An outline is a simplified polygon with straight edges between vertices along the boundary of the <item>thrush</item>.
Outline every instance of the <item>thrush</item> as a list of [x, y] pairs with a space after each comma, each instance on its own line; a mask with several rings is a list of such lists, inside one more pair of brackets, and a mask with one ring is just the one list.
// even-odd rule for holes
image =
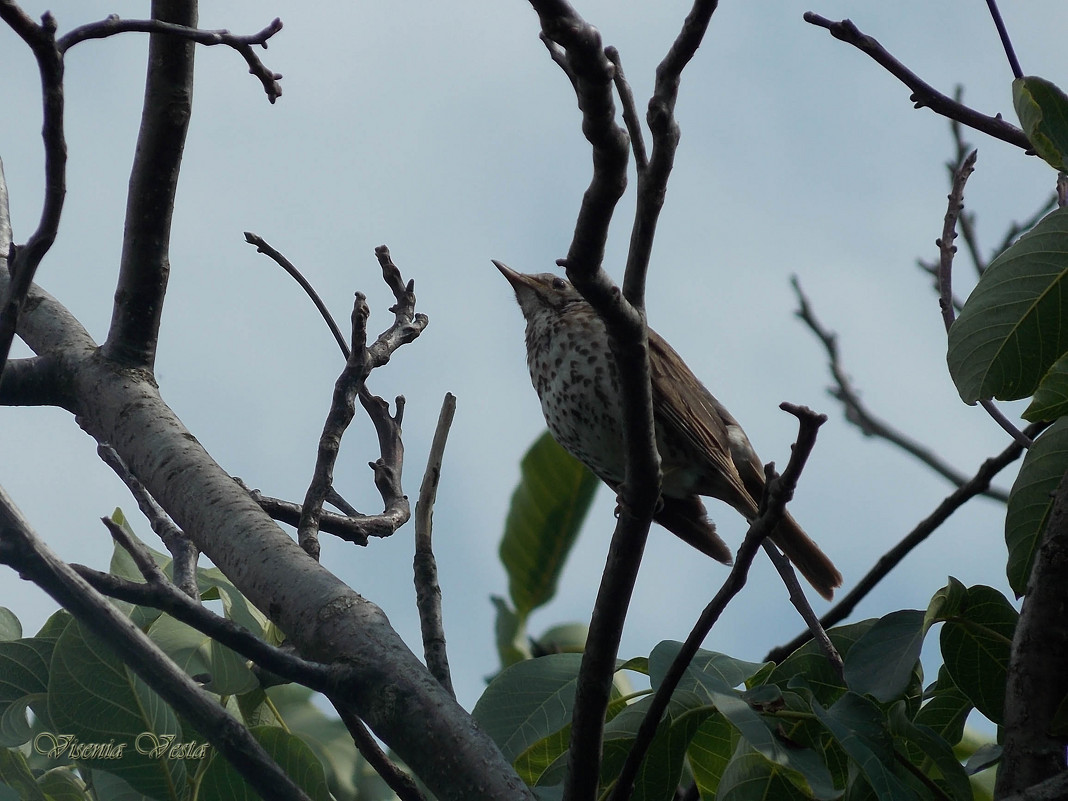
[[[616, 492], [624, 480], [625, 465], [619, 380], [604, 321], [567, 280], [551, 274], [522, 274], [495, 260], [494, 263], [513, 288], [526, 323], [527, 364], [548, 428], [558, 442]], [[647, 330], [654, 422], [662, 473], [661, 504], [653, 520], [709, 556], [728, 565], [732, 560], [731, 550], [717, 534], [700, 496], [708, 496], [726, 502], [750, 521], [756, 517], [765, 482], [762, 464], [738, 422], [698, 379], [672, 347], [652, 329]], [[843, 578], [831, 561], [787, 512], [770, 536], [818, 592], [829, 600]]]

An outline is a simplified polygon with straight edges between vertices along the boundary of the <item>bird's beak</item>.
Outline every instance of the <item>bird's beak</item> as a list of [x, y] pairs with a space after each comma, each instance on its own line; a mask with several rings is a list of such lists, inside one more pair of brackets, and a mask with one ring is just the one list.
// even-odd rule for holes
[[492, 262], [512, 286], [514, 290], [518, 290], [527, 283], [523, 279], [526, 277], [512, 269], [502, 262], [494, 259]]

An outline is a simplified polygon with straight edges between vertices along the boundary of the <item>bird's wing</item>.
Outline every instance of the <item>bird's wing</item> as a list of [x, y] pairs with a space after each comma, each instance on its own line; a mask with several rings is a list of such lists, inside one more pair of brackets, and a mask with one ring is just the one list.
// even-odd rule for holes
[[715, 497], [728, 503], [750, 519], [756, 511], [756, 503], [735, 466], [734, 452], [747, 446], [751, 453], [752, 449], [737, 422], [700, 382], [680, 357], [662, 337], [649, 329], [649, 352], [655, 417], [670, 430], [671, 438], [685, 441], [706, 460], [712, 470], [705, 471], [706, 481], [693, 489], [698, 493]]

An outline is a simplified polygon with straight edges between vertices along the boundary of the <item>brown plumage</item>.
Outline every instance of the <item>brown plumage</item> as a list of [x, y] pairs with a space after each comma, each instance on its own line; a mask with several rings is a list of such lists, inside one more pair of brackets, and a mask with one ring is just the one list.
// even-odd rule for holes
[[[523, 275], [494, 260], [514, 290], [526, 322], [528, 365], [547, 425], [556, 440], [614, 490], [623, 482], [625, 467], [618, 382], [603, 321], [570, 283], [553, 274]], [[649, 353], [655, 426], [663, 473], [662, 506], [653, 518], [677, 536], [718, 561], [730, 563], [732, 554], [707, 517], [701, 495], [725, 501], [749, 520], [755, 518], [765, 482], [762, 465], [739, 423], [708, 391], [665, 340], [649, 328]], [[826, 599], [843, 580], [831, 561], [787, 513], [771, 536], [810, 583]]]

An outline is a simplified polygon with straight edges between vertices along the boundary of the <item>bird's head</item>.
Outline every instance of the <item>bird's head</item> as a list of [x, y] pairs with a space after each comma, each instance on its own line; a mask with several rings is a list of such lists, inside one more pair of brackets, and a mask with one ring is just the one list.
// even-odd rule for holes
[[574, 305], [587, 306], [586, 302], [572, 284], [563, 278], [549, 273], [533, 274], [519, 273], [498, 260], [493, 259], [493, 263], [512, 286], [523, 314], [528, 321], [541, 314], [547, 313], [557, 315], [561, 314]]

